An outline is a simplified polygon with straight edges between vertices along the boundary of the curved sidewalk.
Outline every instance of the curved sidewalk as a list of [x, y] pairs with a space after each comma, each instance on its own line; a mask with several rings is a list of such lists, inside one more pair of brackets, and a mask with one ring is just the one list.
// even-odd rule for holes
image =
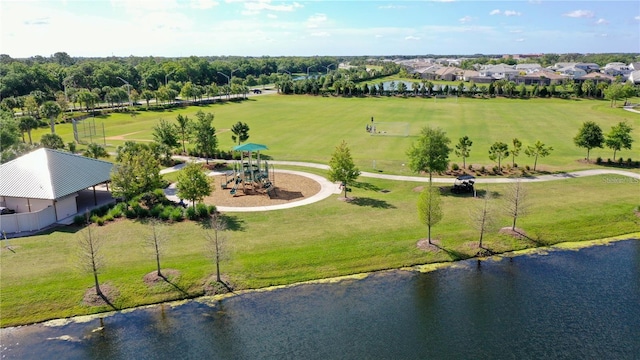
[[[341, 192], [338, 185], [321, 176], [301, 171], [285, 170], [274, 170], [280, 173], [285, 173], [308, 177], [318, 182], [321, 186], [321, 191], [310, 197], [298, 201], [275, 205], [251, 207], [239, 207], [217, 206], [218, 210], [229, 212], [244, 212], [265, 211], [286, 209], [306, 205], [328, 198], [333, 194], [337, 194]], [[640, 185], [640, 174], [622, 170], [606, 169], [592, 169], [565, 173], [517, 178], [476, 178], [476, 183], [492, 184], [511, 183], [519, 180], [523, 182], [540, 182], [553, 181], [601, 175], [619, 175], [629, 177]], [[429, 181], [428, 177], [418, 176], [393, 175], [367, 172], [361, 172], [362, 177], [374, 178], [398, 181], [420, 182], [425, 183]], [[272, 164], [313, 168], [325, 170], [329, 169], [328, 165], [314, 163], [290, 161], [268, 161]], [[171, 185], [164, 191], [168, 198], [176, 202], [180, 200], [176, 195], [175, 183]], [[431, 180], [436, 183], [453, 184], [456, 178], [440, 178], [436, 177]], [[186, 162], [163, 170], [159, 173], [163, 174], [179, 170], [185, 166]], [[185, 161], [205, 162], [205, 159], [199, 158], [175, 157]], [[223, 173], [212, 171], [207, 175], [211, 176]]]

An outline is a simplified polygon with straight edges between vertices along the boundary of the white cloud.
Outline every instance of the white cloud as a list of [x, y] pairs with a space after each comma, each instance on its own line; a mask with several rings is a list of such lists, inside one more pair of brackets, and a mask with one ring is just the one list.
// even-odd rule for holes
[[391, 5], [384, 5], [378, 6], [378, 9], [402, 9], [406, 8], [406, 6], [400, 5], [395, 5], [389, 4]]
[[407, 36], [406, 35], [405, 40], [414, 41], [420, 40], [420, 37], [412, 36]]
[[516, 11], [510, 10], [505, 10], [504, 13], [505, 16], [520, 16], [521, 14], [521, 13]]
[[597, 25], [608, 25], [609, 23], [610, 22], [605, 19], [601, 18], [599, 19], [594, 23]]
[[474, 19], [470, 16], [466, 16], [464, 17], [459, 19], [459, 22], [464, 24], [465, 23], [471, 22]]
[[329, 33], [325, 31], [320, 31], [322, 32], [314, 32], [310, 34], [310, 36], [317, 37], [327, 37], [331, 35]]
[[195, 9], [210, 9], [220, 4], [216, 0], [212, 0], [191, 0], [191, 7]]
[[511, 33], [520, 33], [524, 32], [520, 29], [514, 29], [509, 31]]
[[304, 6], [295, 1], [291, 4], [280, 4], [276, 5], [272, 4], [271, 0], [259, 0], [255, 1], [250, 1], [244, 2], [244, 7], [246, 11], [251, 12], [257, 12], [263, 10], [278, 11], [285, 12], [289, 12], [293, 11], [298, 8], [302, 8]]
[[123, 8], [127, 13], [138, 14], [142, 12], [150, 12], [167, 11], [178, 8], [179, 6], [176, 0], [159, 0], [155, 1], [135, 0], [111, 0], [111, 5], [115, 8]]
[[635, 16], [634, 19], [634, 20], [639, 21], [640, 21], [640, 14], [639, 16]]
[[267, 17], [271, 19], [276, 19], [277, 17], [277, 15], [273, 14], [267, 14]]
[[608, 37], [608, 34], [604, 33], [599, 36], [603, 37]]
[[381, 38], [384, 36], [380, 34], [377, 34], [373, 37], [377, 38]]
[[490, 15], [500, 15], [501, 13], [502, 12], [498, 9], [496, 9], [492, 10], [489, 14]]
[[574, 11], [567, 13], [563, 14], [563, 16], [575, 18], [591, 18], [595, 15], [592, 11], [586, 10], [574, 10]]
[[308, 18], [307, 21], [307, 27], [310, 28], [317, 28], [326, 23], [328, 21], [326, 14], [316, 13]]
[[522, 38], [519, 38], [514, 40], [517, 42], [523, 42], [526, 40]]

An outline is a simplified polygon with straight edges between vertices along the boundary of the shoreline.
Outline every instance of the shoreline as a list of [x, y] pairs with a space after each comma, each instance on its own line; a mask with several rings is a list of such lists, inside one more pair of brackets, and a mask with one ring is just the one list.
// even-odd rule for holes
[[0, 332], [13, 331], [26, 326], [39, 325], [47, 327], [56, 327], [63, 326], [73, 323], [85, 323], [93, 320], [112, 316], [120, 313], [124, 314], [138, 310], [164, 305], [174, 307], [193, 301], [210, 306], [215, 306], [217, 302], [225, 299], [250, 293], [272, 291], [306, 285], [327, 284], [332, 284], [350, 280], [362, 280], [373, 274], [396, 271], [402, 271], [424, 273], [457, 266], [462, 262], [473, 260], [484, 260], [499, 261], [505, 258], [532, 255], [548, 255], [557, 251], [577, 251], [581, 249], [596, 246], [607, 246], [615, 242], [631, 240], [640, 241], [640, 232], [626, 234], [599, 239], [580, 241], [568, 241], [551, 245], [512, 251], [481, 257], [473, 257], [461, 260], [414, 265], [405, 267], [386, 269], [368, 272], [305, 281], [288, 284], [270, 286], [261, 288], [245, 289], [225, 294], [197, 296], [180, 300], [175, 300], [137, 306], [119, 310], [48, 320], [5, 327], [0, 328]]

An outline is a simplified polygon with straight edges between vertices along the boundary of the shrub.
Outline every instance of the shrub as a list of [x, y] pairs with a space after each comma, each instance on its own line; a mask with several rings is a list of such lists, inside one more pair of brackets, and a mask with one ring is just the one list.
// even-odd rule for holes
[[97, 219], [96, 217], [96, 222], [98, 226], [103, 226], [105, 222], [104, 218], [100, 217], [98, 217]]
[[100, 216], [96, 215], [91, 215], [89, 219], [91, 223], [96, 223], [99, 218], [100, 220]]
[[215, 205], [209, 205], [208, 208], [208, 212], [210, 215], [216, 213], [217, 211], [217, 209]]
[[526, 171], [530, 171], [530, 169], [531, 169], [529, 165], [526, 165], [525, 167]]
[[164, 221], [168, 221], [170, 218], [171, 214], [175, 208], [171, 206], [167, 206], [169, 207], [164, 207], [162, 211], [160, 213], [158, 217], [162, 220]]
[[469, 164], [468, 166], [468, 170], [473, 170], [473, 168], [472, 164]]
[[114, 218], [111, 214], [107, 214], [101, 218], [103, 219], [103, 220], [107, 222], [115, 220], [114, 219]]
[[150, 209], [154, 207], [155, 205], [160, 204], [166, 204], [168, 201], [162, 189], [156, 189], [145, 193], [140, 196], [139, 202], [144, 206]]
[[621, 156], [618, 160], [618, 164], [621, 166], [624, 165], [624, 160]]
[[190, 220], [197, 220], [198, 218], [196, 210], [194, 207], [188, 207], [186, 210], [186, 217]]
[[162, 212], [164, 211], [165, 207], [161, 204], [157, 204], [151, 208], [149, 212], [151, 217], [158, 218], [159, 218]]
[[137, 205], [134, 209], [136, 216], [141, 219], [149, 217], [150, 213], [148, 209], [141, 207], [143, 206]]
[[457, 163], [453, 163], [451, 167], [453, 171], [456, 171], [460, 169], [459, 165]]
[[77, 215], [74, 217], [73, 224], [77, 226], [81, 226], [81, 225], [85, 224], [85, 216], [81, 215]]
[[478, 170], [482, 173], [485, 173], [486, 171], [486, 170], [485, 166], [481, 166], [480, 170]]
[[178, 207], [176, 207], [171, 211], [170, 218], [173, 221], [178, 222], [184, 220], [184, 216], [183, 209]]
[[[116, 206], [110, 210], [107, 214], [107, 215], [112, 217], [113, 218], [118, 218], [122, 217], [123, 213], [123, 211], [121, 207], [120, 206]], [[120, 205], [119, 203], [118, 205]]]
[[124, 214], [127, 219], [134, 219], [138, 216], [137, 215], [136, 211], [132, 208], [131, 208], [124, 211]]
[[196, 209], [197, 217], [201, 219], [203, 219], [209, 216], [209, 210], [206, 204], [202, 203], [197, 203], [195, 209]]
[[513, 168], [518, 168], [518, 164], [516, 163], [514, 163], [513, 166]]
[[603, 159], [601, 157], [597, 157], [596, 162], [596, 164], [600, 165], [601, 163], [602, 165]]
[[497, 165], [493, 167], [492, 170], [495, 174], [497, 174], [501, 173], [501, 170]]
[[632, 167], [633, 163], [633, 160], [630, 158], [629, 157], [626, 161], [626, 165], [629, 167]]
[[613, 162], [609, 157], [607, 160], [607, 164], [610, 165], [614, 164], [613, 163]]

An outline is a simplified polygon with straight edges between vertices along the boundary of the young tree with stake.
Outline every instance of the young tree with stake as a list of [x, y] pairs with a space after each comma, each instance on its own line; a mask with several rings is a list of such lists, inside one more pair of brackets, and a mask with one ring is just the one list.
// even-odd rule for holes
[[92, 226], [89, 225], [82, 231], [78, 240], [78, 258], [81, 269], [92, 274], [94, 278], [94, 282], [96, 293], [100, 297], [105, 298], [105, 296], [102, 292], [100, 286], [98, 276], [104, 264], [103, 258], [101, 252], [102, 238], [101, 238], [92, 232]]
[[467, 168], [466, 167], [466, 158], [469, 157], [470, 153], [471, 147], [473, 143], [469, 138], [468, 136], [464, 136], [460, 138], [458, 142], [455, 146], [455, 155], [461, 157], [463, 160], [463, 169]]
[[439, 188], [430, 186], [423, 190], [420, 194], [417, 205], [419, 218], [422, 224], [426, 225], [428, 229], [428, 243], [432, 245], [431, 238], [431, 228], [441, 221], [443, 216], [443, 212], [441, 204], [441, 197]]
[[360, 175], [360, 171], [355, 165], [351, 156], [349, 146], [348, 148], [347, 143], [343, 140], [339, 146], [337, 146], [329, 163], [330, 168], [329, 173], [329, 179], [332, 181], [340, 181], [344, 189], [344, 197], [346, 200], [347, 194], [347, 190], [348, 184], [356, 179]]

